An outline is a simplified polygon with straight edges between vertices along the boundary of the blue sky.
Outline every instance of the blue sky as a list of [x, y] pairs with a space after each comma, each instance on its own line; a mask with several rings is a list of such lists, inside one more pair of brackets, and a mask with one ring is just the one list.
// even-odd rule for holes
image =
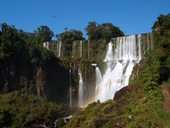
[[85, 28], [88, 24], [88, 22], [92, 21], [96, 21], [98, 24], [103, 23], [110, 22], [117, 26], [122, 30], [128, 35], [149, 32], [151, 31], [151, 28], [157, 17], [161, 14], [166, 14], [170, 13], [170, 0], [0, 0], [0, 23], [6, 22], [8, 24], [13, 25], [17, 28], [23, 29], [25, 31], [32, 32], [42, 25], [46, 25], [50, 27], [54, 32], [56, 34], [63, 32], [65, 27], [72, 29], [77, 29], [83, 31], [85, 34]]

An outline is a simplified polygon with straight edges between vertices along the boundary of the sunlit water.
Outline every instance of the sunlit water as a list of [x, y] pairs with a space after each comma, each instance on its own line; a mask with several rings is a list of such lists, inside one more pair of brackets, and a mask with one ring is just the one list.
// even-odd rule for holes
[[[97, 82], [95, 95], [95, 100], [99, 100], [102, 102], [103, 102], [109, 99], [113, 99], [115, 92], [128, 85], [129, 79], [132, 72], [134, 66], [138, 63], [139, 63], [142, 58], [141, 52], [141, 46], [140, 35], [138, 36], [138, 40], [137, 42], [135, 36], [120, 37], [115, 39], [114, 50], [113, 49], [113, 45], [111, 41], [108, 45], [108, 49], [104, 61], [106, 63], [107, 67], [102, 79], [101, 82]], [[100, 71], [96, 71], [96, 76], [100, 75]]]

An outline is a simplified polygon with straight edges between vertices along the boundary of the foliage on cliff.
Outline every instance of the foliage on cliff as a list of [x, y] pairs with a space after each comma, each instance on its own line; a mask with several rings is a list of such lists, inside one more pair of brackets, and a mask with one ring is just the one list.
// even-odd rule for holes
[[157, 48], [155, 52], [155, 55], [159, 61], [160, 65], [159, 71], [160, 75], [159, 82], [161, 83], [163, 81], [167, 81], [170, 77], [170, 15], [160, 15], [155, 23], [153, 27], [153, 29], [155, 36], [155, 43]]
[[11, 92], [15, 90], [21, 90], [26, 92], [30, 92], [35, 94], [38, 93], [38, 95], [47, 95], [47, 98], [54, 101], [61, 101], [66, 102], [67, 98], [67, 93], [69, 85], [69, 77], [68, 70], [63, 67], [60, 63], [59, 59], [57, 59], [53, 53], [42, 47], [42, 41], [46, 41], [51, 39], [52, 33], [48, 27], [42, 26], [34, 33], [28, 33], [17, 29], [13, 26], [8, 25], [4, 23], [1, 25], [0, 38], [0, 92], [2, 93]]
[[53, 33], [47, 26], [43, 26], [39, 27], [36, 31], [32, 33], [28, 33], [17, 29], [13, 26], [7, 25], [6, 23], [2, 23], [0, 30], [0, 127], [11, 127], [15, 128], [24, 127], [41, 127], [45, 123], [49, 124], [51, 122], [53, 127], [54, 120], [62, 115], [63, 116], [67, 111], [64, 106], [60, 105], [61, 103], [66, 104], [68, 103], [68, 96], [69, 80], [70, 78], [68, 70], [63, 66], [61, 64], [59, 59], [55, 57], [56, 56], [41, 45], [45, 41], [50, 41], [52, 37]]

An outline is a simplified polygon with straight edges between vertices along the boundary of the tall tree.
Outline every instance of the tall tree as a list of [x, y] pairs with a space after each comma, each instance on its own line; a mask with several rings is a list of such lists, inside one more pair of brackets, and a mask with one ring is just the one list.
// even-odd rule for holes
[[60, 34], [59, 34], [58, 38], [60, 38], [58, 39], [62, 41], [64, 46], [64, 50], [65, 56], [69, 56], [67, 57], [71, 56], [71, 52], [70, 52], [72, 49], [72, 45], [74, 41], [79, 40], [84, 40], [83, 33], [82, 32], [78, 30], [75, 30], [71, 29], [73, 30], [68, 30]]
[[155, 31], [159, 31], [161, 35], [165, 34], [170, 28], [170, 14], [166, 15], [160, 15], [157, 19], [157, 20], [154, 24], [152, 28], [154, 32]]
[[100, 24], [102, 25], [95, 23], [97, 22], [89, 22], [89, 23], [86, 29], [87, 33], [88, 36], [90, 40], [96, 40], [105, 39], [106, 41], [110, 41], [111, 39], [112, 38], [120, 36], [123, 36], [124, 34], [119, 28], [115, 26], [111, 23], [106, 23]]
[[71, 43], [76, 40], [84, 40], [83, 33], [79, 30], [75, 30], [71, 29], [71, 30], [66, 31], [60, 34], [59, 35], [59, 40], [61, 40], [63, 42], [67, 43]]
[[38, 28], [37, 29], [35, 32], [35, 35], [37, 40], [39, 43], [43, 43], [51, 40], [54, 35], [52, 30], [49, 30], [51, 29], [47, 26], [41, 26]]
[[89, 23], [86, 29], [87, 33], [88, 36], [90, 40], [96, 40], [100, 38], [100, 34], [98, 28], [98, 26], [96, 22], [89, 22]]

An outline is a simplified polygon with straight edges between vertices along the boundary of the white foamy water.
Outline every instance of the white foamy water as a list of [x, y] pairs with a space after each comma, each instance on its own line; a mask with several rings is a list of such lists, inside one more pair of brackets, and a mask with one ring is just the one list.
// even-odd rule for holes
[[79, 85], [78, 98], [79, 98], [78, 101], [79, 107], [83, 107], [84, 103], [83, 99], [84, 91], [84, 86], [83, 88], [84, 85], [82, 75], [80, 68], [78, 71], [79, 79]]
[[96, 74], [96, 82], [95, 95], [98, 95], [100, 88], [99, 90], [100, 86], [99, 86], [102, 80], [102, 75], [100, 71], [99, 67], [96, 66], [95, 70]]
[[58, 45], [58, 57], [61, 57], [61, 40]]
[[119, 37], [115, 39], [114, 50], [113, 49], [113, 45], [111, 41], [108, 45], [108, 48], [105, 59], [104, 60], [107, 66], [106, 70], [103, 76], [103, 78], [101, 82], [97, 82], [96, 88], [96, 93], [95, 100], [99, 100], [102, 102], [107, 101], [105, 100], [113, 99], [114, 96], [117, 91], [124, 87], [128, 85], [130, 77], [131, 74], [134, 66], [138, 63], [139, 63], [142, 58], [141, 41], [141, 37], [139, 34], [137, 37], [133, 35], [134, 36]]

